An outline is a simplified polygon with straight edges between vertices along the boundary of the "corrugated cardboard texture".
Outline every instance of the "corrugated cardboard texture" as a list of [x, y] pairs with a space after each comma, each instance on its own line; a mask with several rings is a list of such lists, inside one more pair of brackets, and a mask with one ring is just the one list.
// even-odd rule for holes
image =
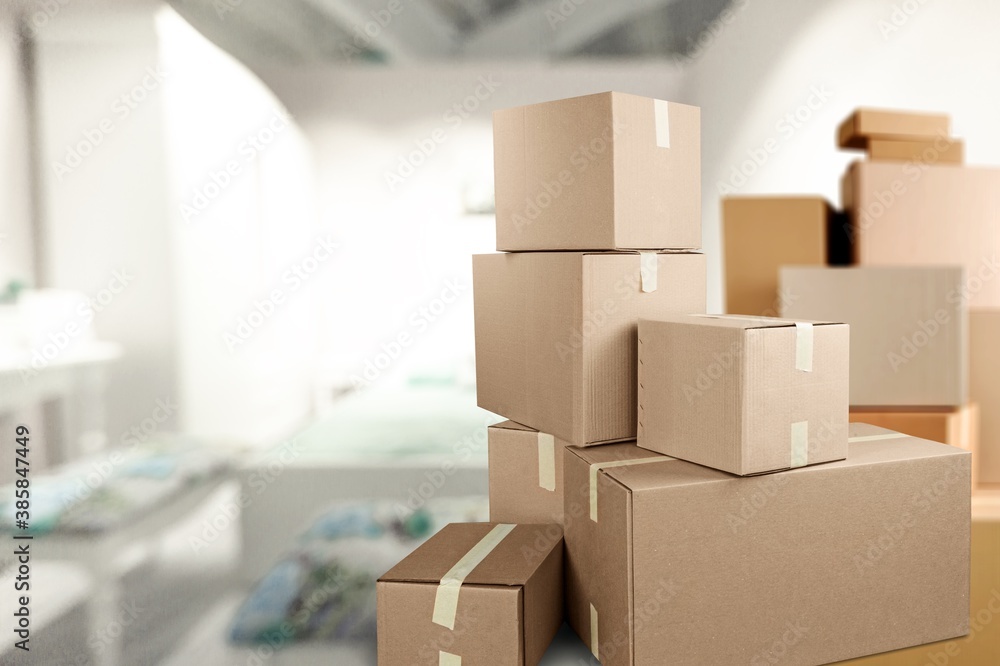
[[[700, 110], [696, 107], [666, 102], [666, 115], [657, 121], [655, 99], [609, 92], [494, 112], [494, 155], [497, 220], [497, 248], [504, 251], [635, 249], [696, 249], [701, 247]], [[658, 145], [658, 134], [669, 133], [669, 147]]]
[[980, 406], [981, 419], [980, 442], [980, 484], [1000, 484], [1000, 309], [994, 310], [971, 310], [970, 315], [970, 395]]
[[836, 268], [786, 267], [781, 270], [781, 288], [790, 295], [782, 316], [796, 318], [827, 318], [848, 323], [851, 328], [851, 406], [962, 406], [968, 402], [967, 308], [961, 296], [965, 283], [962, 270], [956, 267], [888, 268]]
[[869, 158], [874, 161], [917, 161], [929, 164], [937, 163], [946, 164], [962, 164], [964, 160], [964, 142], [959, 139], [951, 139], [940, 137], [933, 141], [902, 141], [878, 139], [869, 140], [867, 149]]
[[540, 476], [544, 476], [545, 470], [540, 470], [539, 449], [539, 433], [531, 428], [509, 421], [488, 427], [489, 461], [489, 501], [491, 521], [505, 523], [563, 523], [563, 449], [567, 444], [562, 440], [554, 439], [551, 476], [554, 480], [553, 489], [542, 487]]
[[849, 330], [844, 324], [818, 324], [812, 327], [812, 371], [798, 370], [796, 356], [800, 333], [792, 321], [768, 318], [688, 316], [639, 321], [639, 411], [638, 446], [741, 476], [772, 472], [795, 466], [793, 428], [806, 428], [800, 451], [805, 454], [805, 465], [844, 459], [847, 452]]
[[[682, 461], [611, 468], [601, 472], [602, 514], [630, 511], [631, 540], [623, 566], [620, 519], [567, 521], [566, 542], [569, 571], [588, 571], [591, 578], [601, 581], [599, 590], [580, 588], [580, 577], [568, 576], [569, 617], [586, 643], [590, 630], [580, 620], [587, 595], [632, 594], [630, 615], [614, 608], [601, 614], [601, 627], [634, 627], [634, 646], [621, 648], [600, 638], [603, 666], [654, 664], [694, 665], [751, 663], [820, 664], [966, 635], [969, 627], [969, 454], [948, 446], [907, 437], [851, 443], [848, 460], [744, 479]], [[594, 455], [602, 449], [567, 448], [567, 501], [578, 494]], [[852, 436], [890, 436], [888, 431], [861, 424], [852, 425]]]
[[968, 284], [963, 287], [962, 297], [972, 307], [1000, 307], [1000, 169], [948, 165], [930, 166], [882, 162], [857, 162], [852, 165], [846, 177], [852, 181], [845, 186], [854, 200], [849, 211], [853, 228], [856, 260], [860, 265], [883, 266], [962, 265], [966, 268]]
[[781, 265], [826, 265], [828, 253], [828, 233], [831, 211], [828, 201], [819, 197], [729, 197], [722, 200], [723, 233], [725, 264], [726, 312], [733, 314], [779, 316], [781, 296], [778, 291], [778, 271]]
[[508, 664], [512, 666], [530, 666], [539, 662], [563, 619], [563, 543], [561, 529], [554, 525], [519, 525], [466, 577], [460, 591], [454, 631], [432, 622], [436, 594], [441, 578], [494, 527], [493, 523], [450, 524], [379, 579], [377, 586], [379, 666], [438, 666], [440, 650], [460, 656], [465, 663]]
[[640, 255], [632, 253], [560, 253], [477, 254], [473, 259], [475, 308], [475, 333], [478, 403], [483, 408], [576, 445], [633, 439], [636, 432], [636, 329], [638, 318], [705, 311], [705, 257], [699, 254], [664, 253], [657, 256], [658, 287], [655, 292], [642, 292], [640, 280]]
[[972, 457], [971, 463], [973, 487], [975, 487], [979, 478], [979, 438], [980, 410], [978, 405], [974, 403], [961, 408], [956, 408], [897, 411], [874, 411], [864, 408], [853, 408], [850, 413], [851, 422], [865, 423], [924, 439], [943, 443], [969, 451]]
[[871, 109], [858, 109], [838, 127], [838, 145], [843, 148], [866, 148], [870, 140], [874, 138], [901, 140], [911, 140], [934, 139], [940, 136], [948, 136], [950, 129], [950, 118], [945, 114], [919, 113], [913, 112]]

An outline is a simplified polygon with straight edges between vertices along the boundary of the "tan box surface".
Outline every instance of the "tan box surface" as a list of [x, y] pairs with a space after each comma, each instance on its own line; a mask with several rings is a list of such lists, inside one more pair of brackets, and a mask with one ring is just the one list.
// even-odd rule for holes
[[[563, 620], [563, 541], [560, 527], [553, 525], [498, 525], [490, 523], [449, 524], [377, 581], [378, 661], [380, 666], [436, 666], [454, 663], [440, 653], [460, 657], [463, 663], [531, 666], [539, 662]], [[448, 600], [453, 598], [440, 582], [477, 546], [486, 553], [462, 580], [451, 614], [447, 612]], [[491, 550], [483, 544], [492, 536], [512, 528]], [[452, 623], [451, 628], [437, 621], [442, 617]]]
[[959, 139], [949, 139], [942, 136], [933, 141], [903, 141], [879, 139], [869, 140], [867, 149], [869, 158], [874, 161], [916, 161], [928, 164], [962, 164], [964, 160], [964, 142]]
[[495, 184], [498, 251], [542, 250], [691, 249], [701, 248], [700, 110], [695, 107], [626, 94], [610, 92], [498, 111], [494, 115]]
[[1000, 484], [1000, 309], [974, 310], [970, 311], [970, 395], [980, 406], [980, 470], [979, 481], [983, 484]]
[[[969, 625], [970, 454], [956, 448], [904, 436], [863, 424], [852, 424], [850, 436], [864, 439], [852, 442], [847, 460], [745, 479], [671, 458], [637, 464], [626, 464], [656, 455], [630, 444], [566, 450], [567, 600], [570, 623], [587, 645], [597, 644], [604, 666], [652, 664], [762, 664], [779, 655], [783, 664], [821, 664], [966, 635]], [[592, 496], [597, 520], [589, 510]]]
[[639, 322], [639, 447], [743, 476], [771, 472], [841, 459], [847, 455], [849, 330], [845, 324], [809, 323], [770, 318], [718, 316], [674, 316]]
[[828, 227], [832, 210], [828, 202], [821, 197], [726, 197], [722, 202], [725, 269], [725, 287], [726, 309], [727, 313], [761, 316], [777, 316], [780, 311], [781, 296], [778, 289], [778, 272], [781, 265], [826, 265], [828, 253]]
[[948, 136], [950, 129], [950, 118], [945, 114], [924, 113], [875, 109], [858, 109], [838, 127], [838, 145], [843, 148], [866, 148], [871, 139], [876, 138], [902, 140], [932, 140], [940, 136]]
[[636, 438], [636, 331], [638, 318], [702, 311], [706, 308], [705, 257], [699, 254], [671, 253], [651, 254], [656, 278], [656, 290], [649, 291], [651, 279], [644, 283], [640, 264], [648, 259], [633, 253], [588, 253], [564, 252], [478, 255], [473, 257], [478, 406], [578, 446]]
[[851, 326], [851, 405], [872, 407], [895, 406], [962, 406], [968, 402], [968, 312], [961, 295], [965, 283], [963, 272], [959, 267], [884, 267], [838, 268], [784, 267], [781, 271], [781, 288], [790, 296], [781, 313], [784, 317], [844, 321]]
[[563, 521], [563, 449], [567, 444], [563, 441], [510, 421], [488, 427], [489, 459], [489, 505], [491, 521], [505, 523], [556, 523], [561, 525]]

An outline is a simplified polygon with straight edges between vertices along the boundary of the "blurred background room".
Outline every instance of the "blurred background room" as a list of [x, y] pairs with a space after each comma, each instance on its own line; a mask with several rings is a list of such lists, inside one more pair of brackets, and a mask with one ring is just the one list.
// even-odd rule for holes
[[[773, 193], [815, 195], [841, 205], [840, 178], [857, 154], [836, 150], [835, 129], [858, 105], [949, 113], [954, 135], [965, 139], [967, 164], [1000, 164], [1000, 88], [992, 84], [1000, 66], [1000, 5], [986, 0], [917, 1], [579, 0], [4, 0], [0, 12], [0, 437], [9, 464], [0, 465], [0, 487], [13, 485], [15, 428], [30, 430], [34, 542], [31, 657], [11, 649], [11, 555], [1, 555], [3, 664], [374, 664], [372, 581], [445, 522], [487, 519], [487, 426], [502, 419], [476, 407], [471, 254], [495, 251], [491, 114], [495, 109], [612, 90], [701, 106], [703, 245], [708, 264], [708, 312], [725, 311], [720, 200], [725, 196]], [[589, 663], [589, 652], [564, 630], [549, 663]], [[0, 529], [11, 529], [8, 505]]]

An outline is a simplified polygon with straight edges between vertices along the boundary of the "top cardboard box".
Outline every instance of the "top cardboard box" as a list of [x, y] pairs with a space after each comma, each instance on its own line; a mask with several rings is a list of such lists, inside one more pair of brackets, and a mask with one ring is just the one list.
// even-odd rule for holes
[[843, 148], [851, 148], [866, 149], [870, 140], [874, 138], [904, 140], [926, 140], [948, 135], [950, 130], [950, 118], [945, 114], [937, 114], [871, 109], [858, 109], [838, 127], [838, 145]]
[[610, 92], [494, 112], [494, 130], [497, 249], [503, 251], [652, 249], [697, 249], [701, 247], [700, 108], [621, 93]]

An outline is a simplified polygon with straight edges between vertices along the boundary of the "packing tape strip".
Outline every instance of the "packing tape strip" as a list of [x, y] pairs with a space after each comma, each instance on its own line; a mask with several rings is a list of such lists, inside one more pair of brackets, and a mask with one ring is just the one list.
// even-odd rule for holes
[[656, 136], [656, 142], [658, 147], [663, 148], [670, 148], [669, 106], [668, 102], [662, 100], [654, 99], [654, 109]]
[[590, 465], [590, 516], [592, 521], [598, 522], [598, 507], [597, 484], [598, 472], [603, 469], [667, 461], [677, 459], [666, 456], [658, 456], [656, 457], [644, 458], [629, 460], [610, 461], [603, 463], [594, 463]]
[[641, 288], [642, 292], [648, 293], [657, 291], [658, 274], [658, 255], [654, 252], [640, 252], [640, 268]]
[[553, 435], [539, 432], [538, 435], [538, 464], [539, 486], [548, 491], [554, 491], [556, 486], [555, 463], [555, 444]]
[[432, 619], [435, 624], [454, 630], [459, 594], [462, 585], [465, 579], [499, 544], [516, 526], [512, 524], [498, 524], [457, 562], [442, 578], [436, 592]]
[[898, 433], [889, 433], [889, 434], [862, 436], [851, 437], [848, 439], [848, 443], [861, 442], [883, 440], [896, 439], [909, 437], [909, 435]]
[[442, 651], [439, 651], [439, 666], [461, 666], [462, 662], [462, 658], [457, 655]]
[[809, 432], [809, 425], [808, 421], [800, 421], [791, 424], [791, 468], [803, 467], [808, 464]]
[[796, 370], [807, 372], [813, 372], [814, 340], [814, 329], [813, 324], [804, 322], [795, 322], [796, 330], [796, 358], [795, 363]]
[[590, 648], [592, 653], [595, 658], [600, 659], [599, 652], [599, 632], [598, 613], [593, 604], [590, 604], [590, 631], [591, 641]]

